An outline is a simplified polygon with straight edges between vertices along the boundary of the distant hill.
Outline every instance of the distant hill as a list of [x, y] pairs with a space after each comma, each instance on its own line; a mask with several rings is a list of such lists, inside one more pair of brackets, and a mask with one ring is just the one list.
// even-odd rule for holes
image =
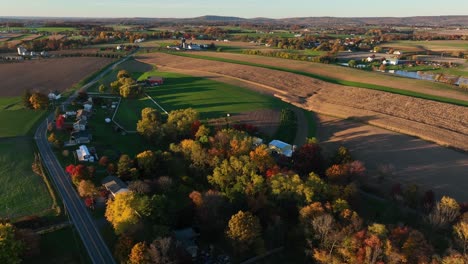
[[425, 16], [403, 17], [301, 17], [277, 19], [265, 18], [246, 18], [227, 16], [206, 15], [205, 16], [190, 18], [145, 18], [141, 17], [127, 18], [56, 18], [34, 17], [0, 17], [0, 22], [12, 21], [19, 22], [43, 21], [54, 22], [76, 22], [109, 23], [147, 24], [156, 23], [161, 23], [176, 24], [181, 23], [202, 24], [206, 25], [224, 23], [283, 24], [293, 24], [309, 26], [350, 25], [394, 25], [417, 26], [468, 26], [468, 16]]

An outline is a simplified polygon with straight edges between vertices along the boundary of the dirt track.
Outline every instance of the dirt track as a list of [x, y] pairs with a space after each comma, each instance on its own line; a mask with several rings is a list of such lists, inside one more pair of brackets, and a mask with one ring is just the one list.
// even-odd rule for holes
[[[466, 148], [467, 141], [467, 115], [460, 114], [452, 116], [453, 111], [466, 111], [466, 109], [444, 104], [428, 105], [434, 103], [425, 100], [349, 87], [336, 86], [301, 76], [286, 74], [280, 72], [244, 66], [185, 58], [161, 54], [156, 54], [139, 60], [157, 65], [161, 70], [174, 71], [200, 77], [205, 77], [271, 94], [282, 96], [287, 100], [296, 100], [294, 104], [308, 109], [343, 117], [349, 116], [358, 117], [363, 121], [371, 123], [375, 122], [384, 127], [406, 130], [412, 133], [419, 133], [423, 135], [438, 136], [443, 140], [448, 134], [453, 133], [461, 138], [459, 143]], [[468, 168], [468, 155], [460, 152], [409, 136], [400, 134], [352, 120], [347, 120], [323, 115], [319, 115], [318, 137], [328, 153], [340, 145], [348, 146], [354, 155], [365, 163], [373, 180], [377, 180], [379, 173], [385, 170], [384, 183], [389, 185], [384, 190], [393, 183], [416, 183], [424, 190], [433, 189], [437, 195], [449, 195], [460, 201], [468, 201], [468, 184], [466, 180]], [[407, 119], [412, 110], [420, 113], [415, 116], [420, 119], [429, 116], [441, 124], [454, 123], [461, 132], [453, 132], [439, 127], [425, 124]], [[380, 111], [365, 110], [376, 106], [382, 107]], [[397, 117], [384, 113], [393, 111], [402, 117]], [[289, 94], [304, 96], [306, 98], [298, 98]], [[249, 80], [242, 82], [242, 77]], [[345, 94], [350, 89], [352, 94]]]
[[111, 62], [113, 59], [88, 57], [79, 57], [75, 58], [40, 59], [15, 63], [0, 63], [0, 78], [1, 82], [0, 89], [0, 96], [17, 96], [22, 94], [22, 92], [28, 89], [32, 91], [38, 90], [44, 92], [57, 91], [64, 91], [80, 81], [80, 80], [102, 68]]
[[229, 83], [238, 82], [244, 82], [249, 88], [253, 87], [266, 93], [274, 94], [279, 97], [300, 107], [320, 113], [345, 118], [353, 118], [394, 131], [412, 135], [444, 145], [458, 148], [468, 151], [468, 121], [467, 108], [415, 98], [360, 88], [340, 86], [324, 82], [311, 78], [294, 74], [254, 67], [220, 62], [208, 61], [158, 53], [138, 58], [144, 62], [157, 65], [160, 69], [171, 71], [175, 69], [179, 72], [202, 77], [207, 75], [216, 76], [221, 80], [226, 79]]

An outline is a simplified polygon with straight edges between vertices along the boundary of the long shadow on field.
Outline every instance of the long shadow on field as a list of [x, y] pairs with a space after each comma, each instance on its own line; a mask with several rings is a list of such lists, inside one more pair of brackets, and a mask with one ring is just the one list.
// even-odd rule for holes
[[[397, 183], [416, 183], [424, 190], [432, 189], [438, 196], [447, 195], [456, 198], [459, 202], [468, 201], [468, 183], [467, 179], [468, 165], [468, 155], [454, 150], [450, 149], [413, 137], [388, 131], [353, 121], [329, 118], [319, 124], [317, 137], [321, 143], [325, 153], [329, 155], [342, 145], [350, 149], [352, 154], [355, 158], [364, 162], [369, 171], [369, 179], [375, 180], [383, 176], [386, 182], [390, 184]], [[389, 191], [389, 186], [386, 186], [384, 191]]]

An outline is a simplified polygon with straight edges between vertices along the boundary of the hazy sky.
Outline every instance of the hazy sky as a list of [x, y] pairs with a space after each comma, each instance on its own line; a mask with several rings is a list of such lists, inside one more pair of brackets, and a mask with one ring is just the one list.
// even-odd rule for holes
[[205, 15], [212, 15], [235, 16], [250, 18], [255, 17], [265, 17], [276, 18], [310, 16], [331, 16], [354, 17], [385, 16], [397, 17], [408, 16], [461, 15], [468, 15], [468, 0], [396, 0], [390, 1], [368, 0], [242, 0], [196, 0], [192, 1], [182, 0], [95, 0], [22, 0], [17, 2], [9, 0], [0, 0], [0, 16], [31, 16], [84, 17], [193, 17]]

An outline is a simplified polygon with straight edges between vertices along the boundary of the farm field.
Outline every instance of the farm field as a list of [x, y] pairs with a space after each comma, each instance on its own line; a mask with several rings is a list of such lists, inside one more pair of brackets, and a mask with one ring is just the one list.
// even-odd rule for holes
[[228, 60], [238, 61], [242, 63], [251, 64], [264, 65], [273, 69], [283, 69], [288, 72], [296, 73], [315, 78], [338, 84], [381, 90], [389, 90], [396, 89], [396, 93], [400, 93], [418, 97], [423, 96], [437, 100], [447, 98], [451, 101], [458, 102], [468, 105], [468, 93], [456, 87], [445, 84], [411, 79], [378, 73], [354, 69], [335, 65], [289, 60], [279, 58], [218, 52], [205, 52], [201, 53], [187, 53], [187, 54], [196, 56], [200, 55], [212, 58], [215, 60]]
[[[169, 72], [154, 72], [154, 75], [165, 77], [165, 84], [158, 87], [147, 88], [146, 92], [150, 96], [161, 106], [168, 112], [174, 110], [192, 107], [199, 112], [202, 119], [225, 118], [228, 113], [234, 117], [238, 114], [263, 109], [280, 109], [288, 106], [277, 98], [263, 96], [255, 92], [233, 85], [215, 81], [205, 78]], [[137, 121], [140, 120], [141, 110], [146, 107], [151, 107], [160, 110], [148, 97], [138, 99], [123, 99], [115, 119], [117, 122], [130, 130], [135, 130]]]
[[239, 81], [245, 80], [249, 85], [256, 84], [258, 89], [262, 88], [265, 93], [275, 94], [286, 101], [309, 110], [344, 118], [352, 117], [371, 124], [436, 142], [442, 145], [468, 150], [468, 118], [465, 107], [447, 104], [372, 90], [352, 87], [342, 86], [295, 74], [256, 67], [220, 62], [210, 61], [158, 53], [137, 57], [143, 62], [156, 64], [159, 69], [166, 70], [179, 69], [185, 71], [193, 71], [230, 78]]
[[0, 97], [0, 121], [3, 125], [0, 128], [0, 138], [5, 137], [24, 136], [30, 133], [35, 124], [45, 116], [46, 111], [34, 111], [29, 109], [25, 109], [22, 105], [21, 98], [19, 97]]
[[[0, 217], [5, 217], [14, 219], [23, 216], [34, 214], [38, 215], [51, 208], [52, 204], [52, 200], [49, 194], [45, 184], [40, 176], [36, 175], [32, 172], [31, 167], [33, 161], [34, 155], [32, 139], [25, 137], [18, 137], [16, 138], [0, 138]], [[21, 152], [21, 158], [17, 157]]]
[[[379, 175], [379, 171], [386, 166], [393, 168], [392, 175], [384, 178], [392, 183], [417, 183], [424, 189], [433, 189], [438, 195], [447, 194], [462, 201], [468, 200], [465, 190], [466, 186], [455, 186], [457, 182], [461, 182], [461, 177], [468, 168], [468, 156], [455, 150], [444, 148], [432, 143], [409, 136], [400, 134], [352, 120], [345, 120], [329, 116], [319, 115], [319, 125], [317, 137], [324, 145], [326, 151], [334, 150], [340, 145], [344, 145], [350, 148], [352, 153], [356, 153], [357, 158], [365, 162], [372, 175]], [[176, 63], [171, 63], [170, 71], [177, 69], [181, 72], [203, 76], [203, 70], [207, 70], [202, 63], [196, 63], [190, 60], [185, 62], [184, 67], [174, 67]], [[163, 60], [159, 56], [157, 66], [164, 70], [169, 61]], [[227, 82], [231, 81], [240, 82], [236, 79], [231, 79], [220, 74], [216, 80]], [[205, 76], [215, 78], [216, 74], [209, 72], [204, 72]], [[188, 64], [196, 65], [197, 70], [186, 69]], [[235, 73], [236, 69], [231, 67], [230, 71]], [[244, 87], [253, 85], [246, 82]], [[439, 175], [447, 175], [447, 180]], [[347, 108], [342, 111], [353, 111]], [[212, 67], [220, 68], [219, 64]], [[374, 118], [370, 114], [369, 119]], [[170, 61], [175, 61], [174, 57]], [[366, 98], [366, 102], [371, 100]], [[390, 106], [385, 104], [386, 108]], [[335, 107], [339, 109], [340, 105]], [[434, 164], [429, 166], [426, 164]]]
[[41, 59], [8, 64], [0, 64], [0, 78], [2, 81], [2, 85], [0, 88], [0, 96], [16, 96], [21, 95], [24, 91], [28, 89], [32, 91], [39, 90], [47, 93], [53, 91], [65, 91], [84, 78], [111, 63], [113, 59], [88, 57], [79, 57], [75, 58]]
[[424, 51], [428, 50], [437, 52], [440, 51], [448, 52], [455, 51], [459, 51], [468, 52], [468, 47], [467, 42], [462, 40], [444, 40], [422, 41], [412, 41], [402, 40], [400, 41], [396, 41], [387, 43], [380, 45], [383, 47], [388, 47], [396, 49], [400, 49], [404, 51]]
[[[317, 137], [325, 149], [326, 154], [331, 155], [334, 150], [342, 145], [346, 146], [357, 158], [365, 163], [370, 175], [374, 175], [370, 183], [378, 185], [385, 184], [388, 190], [394, 183], [416, 183], [424, 190], [433, 190], [437, 196], [448, 195], [460, 201], [468, 201], [468, 183], [465, 179], [468, 168], [468, 155], [408, 136], [400, 134], [376, 127], [338, 118], [318, 114], [319, 125]], [[384, 182], [379, 182], [378, 177], [383, 175]]]

